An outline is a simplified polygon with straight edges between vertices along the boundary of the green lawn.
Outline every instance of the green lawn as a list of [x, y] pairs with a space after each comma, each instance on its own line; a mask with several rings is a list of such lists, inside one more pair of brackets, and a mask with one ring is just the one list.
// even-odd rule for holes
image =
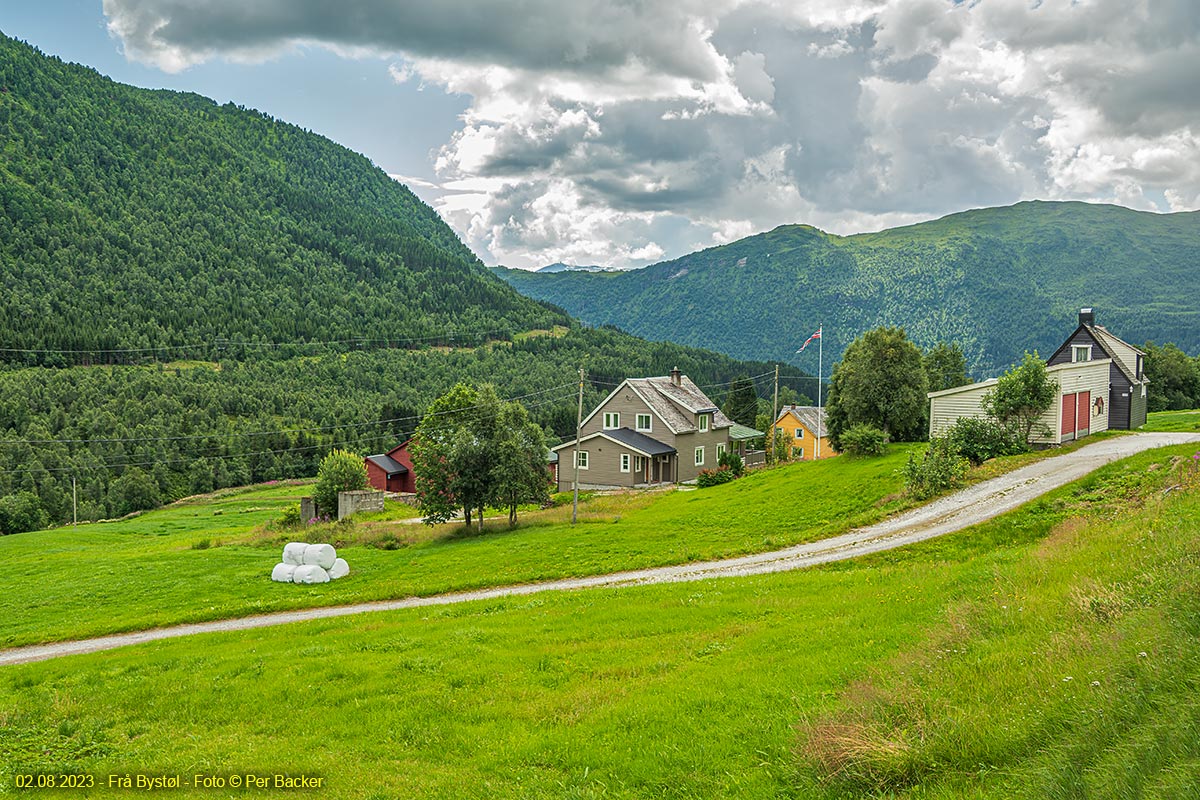
[[1149, 414], [1147, 424], [1140, 429], [1144, 431], [1200, 431], [1200, 410], [1192, 410], [1190, 411], [1170, 411], [1156, 412]]
[[[558, 593], [191, 638], [0, 670], [0, 794], [12, 792], [17, 775], [62, 771], [86, 773], [105, 787], [92, 795], [120, 797], [142, 793], [107, 788], [107, 775], [146, 774], [320, 774], [328, 798], [794, 797], [831, 798], [1194, 797], [1200, 790], [1200, 622], [1195, 599], [1200, 590], [1200, 473], [1192, 447], [1155, 451], [1113, 465], [989, 524], [898, 551], [803, 572], [668, 586]], [[170, 797], [241, 796], [247, 792], [185, 789]]]
[[898, 469], [913, 446], [895, 446], [885, 458], [860, 460], [837, 458], [755, 473], [735, 482], [711, 489], [593, 498], [583, 509], [578, 526], [569, 525], [569, 507], [553, 509], [510, 531], [506, 520], [492, 519], [484, 535], [450, 525], [434, 529], [402, 522], [332, 525], [302, 533], [307, 539], [333, 542], [351, 566], [352, 574], [334, 583], [307, 587], [272, 583], [268, 578], [286, 540], [297, 533], [256, 530], [306, 491], [306, 487], [267, 486], [213, 501], [179, 504], [129, 520], [0, 537], [0, 561], [23, 580], [10, 582], [0, 599], [0, 645], [9, 646], [311, 606], [332, 605], [602, 573], [755, 552], [833, 535], [905, 506]]

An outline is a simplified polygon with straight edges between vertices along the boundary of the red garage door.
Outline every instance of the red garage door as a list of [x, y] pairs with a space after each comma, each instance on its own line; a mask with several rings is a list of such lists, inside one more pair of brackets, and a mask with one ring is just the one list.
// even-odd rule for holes
[[1073, 439], [1076, 427], [1076, 393], [1062, 395], [1062, 402], [1061, 431], [1061, 436], [1064, 441]]
[[1080, 392], [1077, 394], [1076, 429], [1076, 438], [1088, 435], [1090, 428], [1090, 410], [1091, 402], [1090, 391], [1085, 392]]

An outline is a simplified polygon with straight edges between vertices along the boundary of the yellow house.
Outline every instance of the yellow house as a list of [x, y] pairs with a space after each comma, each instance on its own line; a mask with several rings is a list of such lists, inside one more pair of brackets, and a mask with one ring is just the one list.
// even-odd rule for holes
[[[788, 405], [782, 409], [774, 425], [776, 433], [786, 438], [790, 459], [809, 460], [819, 457], [824, 458], [839, 455], [829, 443], [827, 435], [827, 425], [825, 409], [809, 406]], [[821, 434], [818, 448], [817, 432]]]

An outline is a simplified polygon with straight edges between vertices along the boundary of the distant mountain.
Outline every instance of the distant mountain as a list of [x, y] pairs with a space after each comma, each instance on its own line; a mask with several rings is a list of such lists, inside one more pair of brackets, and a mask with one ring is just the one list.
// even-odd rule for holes
[[1048, 354], [1075, 325], [1079, 307], [1095, 307], [1098, 321], [1129, 342], [1175, 342], [1190, 353], [1200, 349], [1200, 212], [1157, 214], [1076, 202], [1024, 202], [1013, 206], [967, 211], [930, 222], [868, 234], [840, 237], [803, 225], [792, 225], [638, 270], [616, 274], [498, 272], [523, 294], [552, 303], [591, 324], [611, 324], [630, 332], [710, 348], [742, 358], [789, 360], [812, 370], [817, 354], [794, 355], [800, 343], [823, 324], [826, 364], [863, 331], [881, 325], [902, 325], [922, 347], [944, 340], [961, 344], [975, 375], [990, 375], [1018, 360], [1026, 349]]
[[595, 266], [569, 265], [561, 262], [557, 262], [540, 268], [535, 272], [542, 273], [555, 273], [572, 271], [589, 272], [599, 272], [610, 271], [607, 267]]

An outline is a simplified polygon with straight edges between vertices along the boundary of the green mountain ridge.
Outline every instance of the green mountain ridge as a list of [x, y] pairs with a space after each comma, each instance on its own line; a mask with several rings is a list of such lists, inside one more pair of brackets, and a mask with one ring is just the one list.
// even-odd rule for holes
[[478, 260], [431, 208], [365, 158], [323, 137], [253, 111], [190, 94], [139, 89], [114, 82], [83, 66], [66, 64], [0, 34], [0, 272], [6, 297], [0, 304], [0, 340], [6, 348], [75, 350], [168, 347], [195, 356], [216, 355], [196, 346], [221, 339], [266, 343], [370, 338], [405, 341], [440, 336], [509, 338], [515, 332], [567, 322], [565, 315], [522, 297], [487, 274]]
[[838, 237], [807, 225], [790, 225], [639, 270], [616, 274], [566, 273], [548, 274], [498, 269], [494, 271], [526, 295], [555, 304], [588, 323], [613, 325], [635, 334], [659, 336], [745, 358], [786, 360], [813, 369], [807, 353], [798, 359], [794, 351], [819, 326], [824, 326], [825, 359], [836, 359], [855, 337], [878, 325], [900, 325], [923, 347], [943, 340], [961, 344], [972, 372], [981, 377], [997, 373], [1034, 348], [1047, 356], [1074, 327], [1079, 307], [1095, 307], [1098, 321], [1129, 342], [1174, 342], [1191, 353], [1200, 348], [1200, 310], [1194, 296], [1200, 269], [1200, 212], [1157, 214], [1088, 203], [1029, 201], [1006, 207], [964, 211], [933, 221], [872, 233]]

